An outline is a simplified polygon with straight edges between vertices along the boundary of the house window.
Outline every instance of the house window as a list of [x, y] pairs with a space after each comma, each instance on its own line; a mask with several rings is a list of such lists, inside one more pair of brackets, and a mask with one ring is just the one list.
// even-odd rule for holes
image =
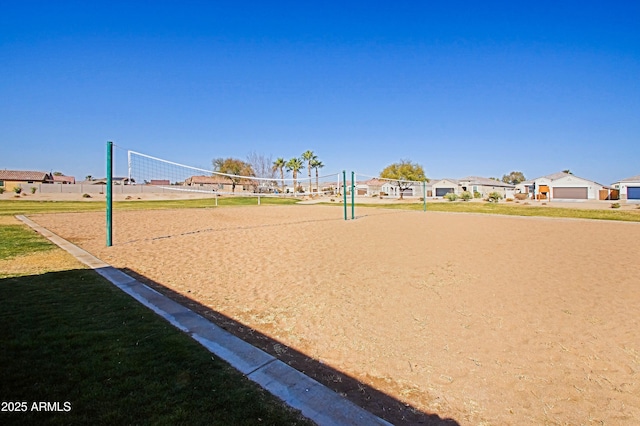
[[0, 187], [4, 187], [4, 181], [0, 180]]
[[224, 184], [220, 183], [218, 183], [217, 186], [219, 190], [223, 190], [224, 188]]

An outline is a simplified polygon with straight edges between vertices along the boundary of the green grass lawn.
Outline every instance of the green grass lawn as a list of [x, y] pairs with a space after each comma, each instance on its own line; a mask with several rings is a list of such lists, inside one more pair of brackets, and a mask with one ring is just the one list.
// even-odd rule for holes
[[[4, 274], [0, 263], [0, 359], [1, 370], [0, 397], [5, 409], [13, 402], [28, 412], [0, 412], [1, 424], [208, 424], [233, 425], [278, 424], [312, 424], [184, 334], [122, 292], [91, 270], [81, 268], [59, 272], [48, 272], [37, 275]], [[59, 249], [23, 225], [0, 225], [0, 262], [9, 262], [24, 258], [35, 251]], [[49, 402], [62, 411], [41, 412], [33, 409], [34, 403]]]
[[34, 232], [25, 232], [25, 227], [22, 225], [0, 225], [0, 260], [10, 258], [21, 254], [25, 254], [40, 251], [50, 250], [54, 247], [50, 242]]
[[[566, 208], [561, 208], [546, 206], [526, 206], [514, 203], [496, 203], [456, 202], [427, 202], [427, 211], [492, 214], [523, 216], [553, 217], [562, 218], [576, 218], [606, 220], [627, 221], [640, 222], [640, 209], [628, 210], [610, 209], [606, 210]], [[371, 207], [414, 210], [423, 210], [423, 203], [371, 204], [361, 203], [363, 204], [356, 204], [356, 210], [358, 206], [365, 207]]]
[[[0, 200], [0, 215], [10, 215], [44, 213], [79, 212], [92, 211], [105, 211], [107, 202], [101, 201], [36, 201], [19, 199], [21, 200]], [[215, 198], [205, 199], [177, 200], [144, 200], [118, 201], [113, 203], [113, 209], [128, 210], [168, 209], [187, 208], [204, 208], [215, 207]], [[245, 206], [257, 205], [257, 197], [219, 197], [218, 202], [218, 207]], [[299, 200], [288, 198], [281, 198], [261, 197], [260, 201], [261, 205], [289, 205], [297, 203]]]

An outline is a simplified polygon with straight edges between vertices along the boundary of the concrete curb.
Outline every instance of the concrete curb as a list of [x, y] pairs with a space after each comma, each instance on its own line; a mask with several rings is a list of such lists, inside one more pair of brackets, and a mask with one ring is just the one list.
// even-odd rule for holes
[[188, 334], [211, 352], [224, 360], [271, 393], [281, 399], [290, 406], [301, 411], [303, 415], [320, 425], [391, 425], [390, 423], [372, 414], [350, 402], [323, 385], [291, 367], [269, 354], [249, 344], [226, 331], [199, 315], [104, 262], [24, 216], [19, 214], [18, 219], [66, 251], [142, 304], [152, 310], [180, 330]]

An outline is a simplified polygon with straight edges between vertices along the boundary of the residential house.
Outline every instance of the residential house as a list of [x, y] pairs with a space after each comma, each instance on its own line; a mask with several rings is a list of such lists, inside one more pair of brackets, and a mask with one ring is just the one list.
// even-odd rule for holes
[[599, 200], [602, 192], [608, 189], [608, 187], [593, 181], [564, 172], [559, 172], [531, 180], [527, 180], [515, 186], [517, 192], [530, 194], [530, 198], [542, 200], [574, 201], [583, 200]]
[[492, 192], [498, 192], [504, 198], [512, 198], [515, 192], [515, 186], [498, 180], [476, 176], [469, 176], [458, 179], [447, 178], [439, 180], [432, 184], [434, 197], [443, 197], [448, 193], [452, 193], [459, 195], [466, 191], [471, 193], [477, 198], [487, 198]]
[[76, 182], [75, 177], [71, 176], [57, 175], [53, 175], [53, 183], [58, 184], [75, 184]]
[[219, 192], [224, 193], [236, 193], [253, 192], [257, 189], [258, 184], [250, 179], [241, 179], [235, 186], [235, 191], [231, 179], [227, 177], [218, 175], [208, 176], [201, 175], [199, 176], [191, 176], [184, 181], [183, 186], [187, 186], [194, 189]]
[[0, 170], [0, 188], [4, 188], [5, 191], [12, 191], [16, 187], [21, 187], [24, 185], [44, 183], [49, 184], [53, 183], [53, 178], [50, 173], [37, 171], [26, 171], [8, 170]]
[[[373, 197], [376, 196], [381, 196], [400, 197], [400, 192], [397, 183], [397, 181], [393, 180], [375, 177], [367, 180], [360, 181], [356, 181], [355, 185], [356, 195]], [[426, 185], [427, 197], [431, 196], [431, 183], [427, 181], [424, 185], [422, 182], [415, 182], [403, 191], [403, 197], [422, 197]], [[351, 185], [349, 181], [347, 185]]]
[[436, 181], [432, 183], [432, 192], [433, 196], [438, 197], [444, 197], [448, 193], [453, 193], [459, 196], [462, 191], [458, 179], [445, 178]]
[[619, 191], [619, 200], [625, 200], [629, 202], [640, 202], [640, 174], [635, 176], [629, 177], [616, 182], [612, 186], [614, 189]]
[[379, 179], [373, 178], [368, 180], [356, 182], [355, 186], [357, 195], [372, 196], [379, 196], [382, 191], [383, 193], [382, 187], [387, 181]]
[[[129, 179], [128, 177], [112, 177], [112, 185], [135, 185], [136, 183], [134, 178]], [[84, 181], [81, 183], [85, 184], [102, 185], [107, 185], [107, 178], [99, 178], [101, 179], [96, 179], [89, 181]]]
[[479, 194], [479, 198], [487, 198], [492, 193], [497, 192], [504, 198], [514, 198], [515, 189], [514, 185], [497, 180], [483, 177], [473, 176], [469, 176], [458, 179], [458, 184], [462, 192], [467, 191], [474, 195]]

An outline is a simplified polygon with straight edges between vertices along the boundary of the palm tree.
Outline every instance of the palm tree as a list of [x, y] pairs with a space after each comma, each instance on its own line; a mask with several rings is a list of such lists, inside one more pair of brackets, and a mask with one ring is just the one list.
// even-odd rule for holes
[[319, 184], [319, 174], [318, 169], [322, 168], [325, 166], [324, 165], [321, 161], [316, 158], [314, 158], [310, 163], [310, 167], [315, 169], [316, 181], [316, 187], [318, 194], [320, 193]]
[[283, 193], [284, 191], [284, 167], [286, 166], [287, 162], [282, 157], [278, 157], [273, 163], [273, 171], [279, 171], [281, 176], [281, 182], [282, 186], [281, 189]]
[[308, 173], [309, 181], [309, 193], [313, 192], [312, 191], [311, 184], [311, 168], [312, 170], [311, 162], [316, 159], [317, 159], [317, 156], [311, 150], [307, 150], [302, 154], [301, 159], [307, 162]]
[[287, 172], [288, 171], [289, 171], [293, 172], [294, 190], [294, 196], [297, 190], [297, 180], [298, 172], [304, 168], [304, 166], [301, 159], [296, 157], [291, 159], [286, 163]]

